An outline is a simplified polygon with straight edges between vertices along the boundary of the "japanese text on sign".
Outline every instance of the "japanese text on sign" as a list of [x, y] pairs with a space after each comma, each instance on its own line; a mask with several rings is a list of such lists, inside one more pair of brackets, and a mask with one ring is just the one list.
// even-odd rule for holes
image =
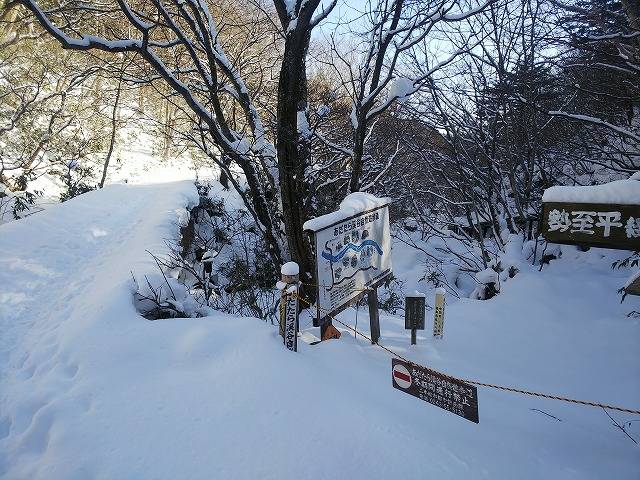
[[462, 417], [475, 423], [479, 423], [477, 388], [473, 386], [423, 367], [394, 358], [392, 362], [392, 377], [393, 387]]
[[610, 237], [612, 228], [624, 227], [627, 238], [640, 237], [640, 218], [629, 217], [624, 224], [621, 220], [623, 215], [618, 211], [601, 212], [589, 211], [575, 211], [567, 212], [563, 209], [562, 211], [556, 209], [549, 211], [548, 224], [548, 230], [552, 232], [557, 230], [565, 233], [568, 229], [572, 234], [577, 232], [592, 235], [595, 233], [594, 228], [603, 228], [602, 233], [604, 237]]
[[635, 250], [640, 248], [640, 205], [586, 204], [552, 203], [544, 203], [542, 231], [545, 237], [550, 242]]
[[297, 317], [298, 299], [293, 295], [288, 295], [285, 305], [285, 330], [284, 341], [286, 348], [293, 351], [297, 351]]

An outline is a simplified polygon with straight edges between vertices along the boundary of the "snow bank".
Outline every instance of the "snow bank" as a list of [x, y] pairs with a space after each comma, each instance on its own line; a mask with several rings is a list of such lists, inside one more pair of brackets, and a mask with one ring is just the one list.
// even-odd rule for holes
[[380, 198], [364, 192], [356, 192], [347, 196], [341, 203], [338, 211], [332, 212], [328, 214], [306, 221], [303, 226], [303, 230], [317, 231], [339, 222], [345, 219], [363, 212], [387, 205], [391, 203], [391, 199], [386, 197]]
[[[197, 202], [198, 196], [192, 181], [160, 185], [110, 185], [101, 190], [90, 192], [19, 221], [0, 226], [0, 393], [0, 477], [10, 479], [33, 478], [104, 478], [145, 477], [142, 472], [109, 475], [110, 465], [101, 465], [94, 457], [105, 455], [105, 444], [115, 456], [120, 444], [144, 429], [143, 412], [146, 406], [136, 390], [149, 381], [136, 364], [154, 360], [143, 353], [148, 348], [163, 356], [167, 352], [155, 336], [161, 332], [137, 314], [132, 299], [132, 274], [141, 279], [158, 271], [146, 249], [161, 255], [167, 251], [166, 240], [178, 238], [182, 209]], [[122, 439], [116, 443], [108, 431], [122, 433]], [[124, 404], [130, 405], [137, 412], [128, 418]], [[133, 429], [126, 433], [120, 429], [125, 423]], [[164, 390], [158, 383], [156, 395]]]
[[595, 203], [611, 203], [627, 205], [633, 205], [640, 204], [640, 172], [636, 172], [628, 179], [615, 181], [600, 185], [588, 186], [556, 186], [546, 189], [543, 196], [543, 202]]

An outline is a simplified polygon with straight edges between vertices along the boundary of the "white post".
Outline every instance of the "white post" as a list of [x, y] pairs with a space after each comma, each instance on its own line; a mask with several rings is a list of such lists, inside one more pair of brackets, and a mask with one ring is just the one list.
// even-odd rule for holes
[[277, 283], [281, 291], [280, 328], [280, 333], [283, 337], [285, 346], [290, 350], [297, 351], [298, 317], [298, 298], [299, 272], [299, 267], [297, 263], [293, 262], [288, 262], [281, 267], [282, 281]]
[[443, 338], [444, 319], [445, 299], [446, 290], [440, 287], [435, 290], [435, 302], [434, 315], [433, 336], [436, 338]]

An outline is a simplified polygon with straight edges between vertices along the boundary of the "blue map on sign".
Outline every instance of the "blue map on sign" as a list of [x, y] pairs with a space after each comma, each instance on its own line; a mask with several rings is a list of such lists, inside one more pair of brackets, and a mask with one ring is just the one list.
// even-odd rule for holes
[[[324, 251], [321, 252], [321, 257], [329, 262], [330, 269], [332, 274], [332, 285], [327, 289], [330, 290], [335, 286], [354, 277], [358, 272], [376, 268], [372, 263], [374, 255], [382, 256], [384, 252], [379, 243], [372, 239], [366, 238], [370, 235], [368, 230], [361, 231], [356, 231], [346, 234], [342, 242], [337, 237], [334, 242], [326, 242]], [[358, 239], [362, 239], [361, 243], [357, 243]]]
[[322, 257], [328, 260], [333, 263], [339, 262], [344, 256], [346, 254], [351, 250], [355, 251], [357, 253], [368, 246], [374, 247], [379, 255], [383, 255], [383, 251], [377, 242], [373, 240], [364, 240], [361, 244], [357, 245], [350, 243], [347, 245], [339, 252], [335, 255], [332, 255], [330, 252], [324, 251], [321, 253]]

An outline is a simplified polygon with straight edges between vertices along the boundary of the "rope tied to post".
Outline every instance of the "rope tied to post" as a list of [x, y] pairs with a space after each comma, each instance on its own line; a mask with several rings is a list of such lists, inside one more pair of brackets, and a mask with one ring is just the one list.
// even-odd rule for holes
[[[326, 290], [330, 289], [333, 287], [330, 285], [317, 284], [305, 282], [300, 282], [299, 281], [300, 285], [307, 286], [316, 287], [320, 287]], [[348, 289], [351, 292], [367, 292], [372, 291], [372, 288], [358, 288], [352, 287]]]
[[[410, 360], [376, 341], [373, 340], [368, 336], [339, 320], [328, 311], [318, 307], [320, 311], [342, 326], [353, 332], [355, 336], [359, 335], [387, 352], [391, 355], [407, 363], [420, 366], [431, 372], [449, 379], [466, 383], [482, 387], [495, 389], [508, 392], [560, 401], [576, 404], [623, 412], [633, 414], [640, 415], [640, 409], [634, 409], [610, 405], [597, 402], [574, 399], [558, 395], [554, 395], [517, 388], [504, 386], [472, 380], [455, 377], [424, 366]], [[310, 307], [312, 303], [296, 294], [294, 294], [300, 302]]]

